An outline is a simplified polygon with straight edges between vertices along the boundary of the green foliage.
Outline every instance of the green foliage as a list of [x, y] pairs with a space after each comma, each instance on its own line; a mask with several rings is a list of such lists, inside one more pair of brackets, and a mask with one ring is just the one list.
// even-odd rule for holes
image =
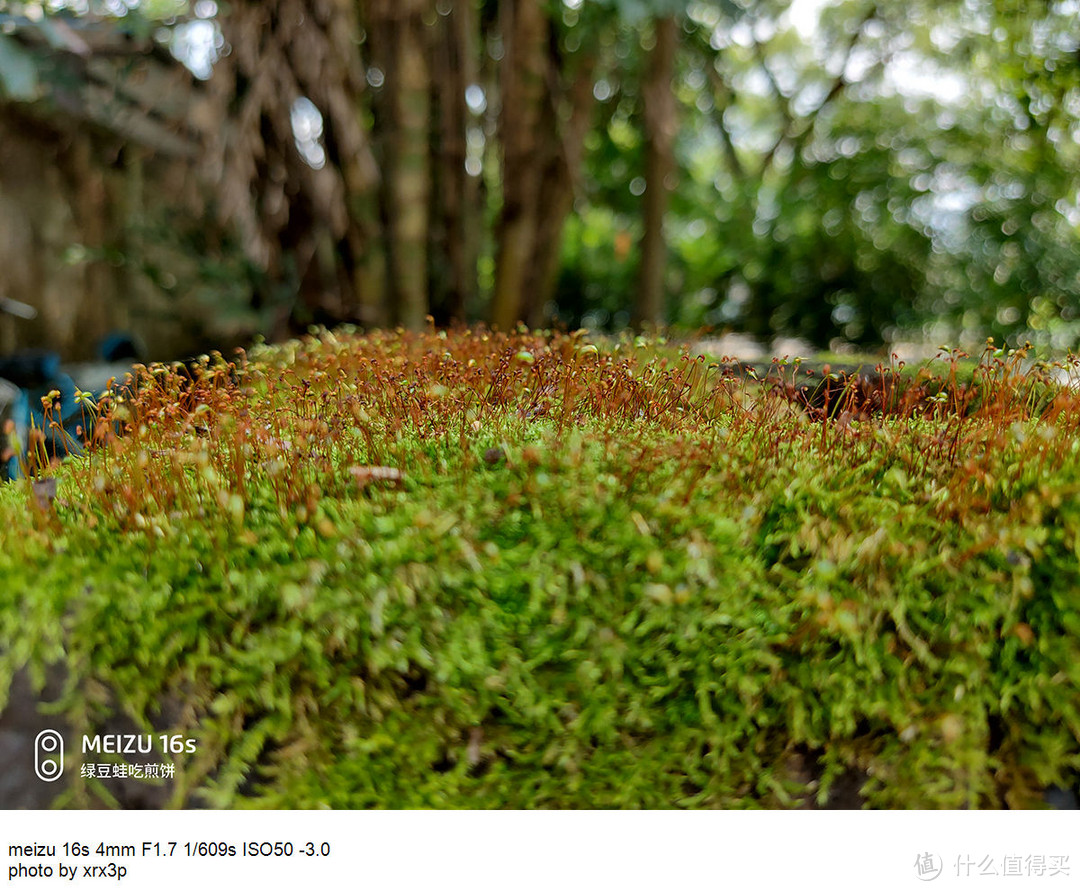
[[590, 208], [588, 212], [567, 221], [562, 257], [562, 267], [555, 293], [558, 320], [568, 325], [576, 326], [583, 323], [594, 328], [625, 328], [629, 321], [629, 307], [637, 274], [637, 264], [633, 255], [633, 248], [640, 236], [640, 226], [634, 225], [629, 218], [611, 213], [603, 208]]
[[[995, 4], [913, 4], [899, 8], [848, 1], [827, 5], [815, 30], [799, 32], [785, 4], [756, 4], [750, 9], [694, 3], [686, 11], [676, 90], [680, 101], [679, 176], [667, 227], [671, 252], [667, 321], [683, 326], [729, 326], [761, 335], [798, 334], [823, 347], [832, 339], [871, 345], [905, 338], [978, 342], [987, 335], [1064, 349], [1076, 345], [1080, 271], [1076, 172], [1080, 71], [1075, 60], [1080, 37], [1075, 14], [1063, 7], [1042, 4], [1014, 9]], [[633, 230], [643, 184], [638, 94], [644, 29], [625, 27], [609, 43], [600, 76], [598, 127], [588, 137], [584, 183], [591, 206], [612, 212], [623, 229]], [[609, 304], [631, 295], [582, 286], [572, 300], [565, 290], [557, 302], [564, 319], [614, 317]], [[613, 279], [614, 268], [593, 272], [593, 256], [568, 250], [564, 281], [597, 284]], [[602, 237], [608, 216], [603, 213], [581, 213], [589, 236]]]
[[[21, 483], [0, 490], [6, 524], [0, 538], [0, 682], [23, 666], [64, 665], [70, 683], [56, 706], [79, 729], [95, 728], [112, 712], [198, 740], [198, 754], [179, 757], [174, 803], [261, 807], [774, 807], [827, 798], [838, 776], [857, 776], [870, 807], [1032, 806], [1048, 784], [1073, 781], [1080, 766], [1080, 665], [1078, 461], [1080, 401], [1038, 369], [1020, 374], [1021, 355], [988, 352], [965, 384], [952, 354], [884, 403], [852, 387], [830, 412], [792, 399], [803, 368], [778, 364], [779, 385], [761, 386], [698, 358], [663, 358], [661, 344], [623, 340], [602, 349], [584, 337], [476, 332], [414, 336], [329, 334], [254, 352], [235, 365], [211, 355], [195, 366], [140, 368], [134, 391], [107, 394], [97, 403], [96, 448], [60, 470], [58, 500], [43, 509]], [[79, 786], [75, 801], [88, 804], [104, 791]]]

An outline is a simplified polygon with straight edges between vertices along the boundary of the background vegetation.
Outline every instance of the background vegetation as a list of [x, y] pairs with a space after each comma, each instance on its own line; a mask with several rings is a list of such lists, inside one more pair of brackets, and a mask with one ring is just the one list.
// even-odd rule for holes
[[518, 321], [611, 327], [650, 322], [802, 335], [814, 344], [1002, 338], [1066, 347], [1075, 343], [1080, 275], [1077, 186], [1080, 97], [1080, 19], [1074, 1], [952, 0], [947, 2], [598, 0], [259, 0], [83, 0], [4, 3], [0, 7], [0, 122], [11, 145], [29, 144], [0, 175], [6, 276], [2, 294], [48, 308], [38, 322], [10, 322], [7, 346], [42, 340], [77, 354], [110, 326], [134, 327], [161, 353], [336, 321], [421, 328], [429, 312], [439, 322], [483, 318], [507, 330]]

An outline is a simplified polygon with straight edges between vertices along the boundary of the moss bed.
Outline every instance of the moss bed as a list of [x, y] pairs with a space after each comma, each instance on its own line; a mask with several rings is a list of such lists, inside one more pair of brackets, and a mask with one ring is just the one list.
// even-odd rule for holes
[[[843, 787], [864, 807], [1038, 807], [1048, 786], [1076, 786], [1080, 751], [1080, 397], [1019, 355], [991, 349], [962, 377], [956, 354], [906, 377], [889, 368], [824, 400], [799, 397], [799, 364], [776, 363], [773, 375], [739, 374], [720, 362], [668, 355], [648, 338], [591, 343], [587, 334], [467, 332], [365, 333], [341, 330], [225, 358], [137, 369], [128, 385], [85, 400], [89, 452], [54, 469], [27, 463], [35, 477], [56, 479], [55, 497], [29, 479], [0, 488], [0, 691], [23, 669], [40, 685], [51, 670], [66, 680], [49, 707], [82, 734], [115, 720], [196, 740], [197, 752], [175, 755], [170, 804], [221, 807], [785, 807], [834, 804]], [[59, 804], [81, 806], [112, 801], [108, 781], [77, 776]]]

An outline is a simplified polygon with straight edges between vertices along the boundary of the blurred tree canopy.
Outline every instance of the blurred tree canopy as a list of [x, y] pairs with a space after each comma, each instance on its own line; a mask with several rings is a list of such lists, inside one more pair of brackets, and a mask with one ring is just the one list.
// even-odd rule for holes
[[[198, 260], [150, 281], [159, 305], [214, 292], [204, 303], [275, 335], [315, 322], [420, 327], [429, 313], [441, 324], [455, 319], [602, 326], [654, 323], [800, 335], [813, 342], [874, 344], [906, 338], [977, 341], [988, 335], [1073, 347], [1080, 329], [1080, 2], [797, 0], [259, 0], [52, 0], [41, 2], [0, 1], [0, 122], [71, 120], [110, 134], [128, 158], [183, 158], [202, 196], [184, 207], [189, 226], [176, 225], [176, 194], [164, 186], [96, 228], [101, 257], [144, 271], [162, 239]], [[136, 44], [163, 67], [187, 65], [186, 85], [153, 94], [145, 69], [123, 64]]]

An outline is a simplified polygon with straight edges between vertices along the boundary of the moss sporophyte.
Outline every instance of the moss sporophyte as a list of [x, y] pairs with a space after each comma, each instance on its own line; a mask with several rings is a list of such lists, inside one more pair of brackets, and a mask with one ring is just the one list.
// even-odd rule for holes
[[[137, 366], [129, 381], [84, 402], [86, 452], [0, 489], [5, 524], [0, 532], [0, 681], [26, 669], [39, 685], [58, 672], [66, 681], [53, 707], [78, 734], [97, 734], [120, 714], [142, 733], [197, 740], [197, 751], [176, 753], [171, 803], [222, 806], [725, 807], [823, 805], [845, 796], [872, 807], [1030, 806], [1052, 785], [1074, 785], [1080, 760], [1080, 499], [1080, 395], [1057, 379], [1071, 372], [992, 348], [974, 362], [954, 351], [914, 370], [894, 361], [867, 370], [784, 360], [761, 366], [682, 354], [658, 340], [479, 330], [414, 334], [329, 332], [227, 358], [213, 353], [192, 364]], [[106, 779], [75, 777], [62, 795], [68, 805], [115, 801]]]

